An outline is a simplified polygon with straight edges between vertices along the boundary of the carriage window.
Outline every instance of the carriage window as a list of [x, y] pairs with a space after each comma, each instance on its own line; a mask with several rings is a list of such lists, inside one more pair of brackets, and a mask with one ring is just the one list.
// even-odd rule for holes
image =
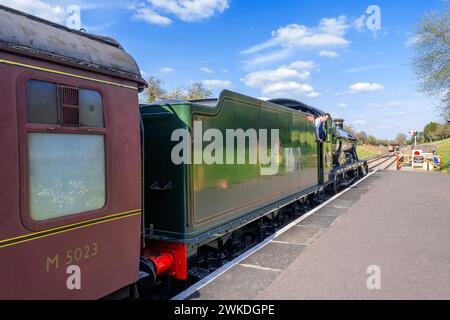
[[29, 123], [52, 124], [56, 125], [58, 122], [57, 91], [57, 84], [35, 80], [29, 80], [26, 84], [26, 106]]
[[69, 126], [96, 127], [104, 127], [102, 96], [98, 91], [66, 86], [37, 80], [29, 80], [26, 84], [26, 98], [28, 123], [45, 124]]
[[41, 221], [99, 209], [104, 207], [106, 199], [105, 176], [105, 136], [99, 135], [44, 133], [29, 133], [28, 137], [29, 141], [28, 147], [29, 159], [29, 210], [31, 218], [36, 221]]
[[88, 127], [104, 127], [102, 97], [99, 92], [94, 91], [85, 89], [80, 89], [79, 93], [80, 103], [80, 125]]

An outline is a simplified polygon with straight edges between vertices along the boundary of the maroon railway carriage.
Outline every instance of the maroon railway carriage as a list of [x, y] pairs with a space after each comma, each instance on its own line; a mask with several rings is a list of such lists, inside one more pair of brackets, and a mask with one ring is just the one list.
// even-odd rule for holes
[[139, 272], [141, 221], [141, 196], [140, 125], [138, 106], [138, 93], [145, 85], [136, 62], [115, 40], [75, 31], [4, 7], [0, 7], [0, 227], [0, 299], [94, 299], [103, 297], [138, 280]]
[[[97, 299], [116, 293], [130, 294], [139, 289], [144, 295], [158, 284], [168, 288], [172, 278], [175, 284], [184, 285], [205, 275], [230, 257], [249, 246], [268, 230], [273, 230], [297, 214], [285, 206], [300, 200], [303, 204], [327, 187], [319, 182], [315, 168], [321, 164], [323, 172], [328, 172], [333, 165], [332, 144], [333, 129], [327, 133], [327, 155], [315, 153], [315, 145], [310, 145], [307, 134], [304, 142], [313, 158], [322, 159], [311, 166], [310, 184], [304, 188], [288, 189], [293, 192], [272, 203], [257, 205], [250, 199], [240, 207], [250, 207], [237, 215], [216, 220], [196, 234], [194, 217], [188, 215], [189, 193], [196, 188], [189, 176], [193, 167], [173, 168], [162, 177], [170, 182], [143, 175], [141, 168], [147, 166], [147, 173], [167, 166], [154, 166], [150, 159], [158, 159], [158, 165], [170, 154], [170, 129], [187, 128], [181, 116], [160, 106], [143, 106], [142, 133], [138, 94], [146, 85], [133, 58], [114, 40], [71, 30], [0, 5], [0, 282], [0, 299]], [[293, 117], [293, 111], [269, 102], [264, 102], [224, 91], [221, 101], [239, 101], [234, 105], [246, 108], [263, 108], [269, 125], [291, 127], [290, 120], [280, 120], [279, 115]], [[329, 177], [336, 191], [339, 183], [347, 185], [366, 172], [367, 164], [355, 158], [344, 166], [335, 165]], [[213, 116], [210, 101], [175, 102], [178, 106], [195, 105], [198, 115]], [[161, 210], [142, 212], [155, 206], [149, 199], [141, 201], [144, 188], [147, 194], [164, 195]], [[296, 182], [304, 178], [298, 173], [302, 166], [298, 163], [298, 169], [286, 170]], [[175, 194], [179, 195], [180, 206], [172, 210], [167, 205]], [[345, 142], [348, 137], [339, 132], [333, 136]], [[313, 115], [318, 111], [295, 101]], [[167, 220], [175, 229], [153, 222]], [[167, 133], [152, 131], [159, 124]], [[310, 126], [299, 124], [300, 131], [306, 128], [314, 135]], [[216, 204], [209, 197], [205, 210]], [[252, 188], [258, 188], [268, 183], [255, 185], [251, 180]], [[222, 186], [214, 185], [210, 189], [218, 191]], [[239, 118], [239, 112], [228, 114]]]

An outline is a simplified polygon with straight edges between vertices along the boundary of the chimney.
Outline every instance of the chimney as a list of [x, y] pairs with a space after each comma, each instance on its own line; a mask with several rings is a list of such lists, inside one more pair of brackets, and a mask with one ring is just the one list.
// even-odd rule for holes
[[334, 123], [335, 127], [343, 130], [344, 129], [343, 127], [344, 123], [344, 119], [334, 119]]

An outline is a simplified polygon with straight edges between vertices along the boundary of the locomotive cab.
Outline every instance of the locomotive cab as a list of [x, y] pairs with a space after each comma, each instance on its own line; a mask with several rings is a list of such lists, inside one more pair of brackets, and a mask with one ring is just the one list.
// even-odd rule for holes
[[355, 163], [359, 161], [356, 149], [357, 142], [357, 138], [350, 133], [344, 130], [344, 119], [335, 119], [333, 129], [334, 153], [334, 165], [337, 166], [342, 166], [342, 165]]

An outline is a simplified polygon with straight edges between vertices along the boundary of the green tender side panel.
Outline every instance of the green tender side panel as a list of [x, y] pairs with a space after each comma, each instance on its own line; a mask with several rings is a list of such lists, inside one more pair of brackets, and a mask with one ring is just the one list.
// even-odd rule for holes
[[[145, 141], [144, 177], [145, 223], [146, 227], [153, 225], [155, 237], [159, 239], [176, 240], [189, 242], [202, 237], [216, 228], [244, 217], [248, 214], [289, 196], [318, 185], [318, 159], [314, 125], [308, 122], [303, 113], [280, 106], [227, 91], [223, 91], [216, 108], [193, 104], [175, 104], [163, 107], [151, 106], [140, 108], [144, 123]], [[223, 145], [223, 162], [226, 163], [227, 154], [231, 152], [235, 155], [235, 164], [194, 164], [195, 152], [191, 152], [191, 164], [181, 165], [174, 165], [171, 160], [172, 149], [179, 143], [170, 141], [173, 130], [181, 128], [189, 128], [193, 139], [198, 138], [198, 133], [194, 129], [194, 121], [201, 121], [203, 134], [207, 129], [218, 129], [224, 138]], [[277, 159], [278, 171], [275, 175], [267, 176], [261, 175], [261, 164], [248, 164], [249, 147], [247, 139], [244, 150], [238, 150], [236, 140], [234, 150], [226, 150], [226, 129], [241, 130], [279, 129], [279, 141], [277, 145], [282, 155]], [[246, 155], [245, 164], [236, 164], [238, 152]], [[203, 142], [204, 151], [212, 142]], [[166, 190], [157, 190], [165, 188], [170, 182], [172, 187]], [[195, 149], [191, 143], [191, 151]]]
[[[233, 164], [193, 165], [190, 171], [190, 178], [192, 203], [191, 214], [192, 231], [196, 234], [204, 232], [212, 227], [234, 220], [292, 194], [305, 190], [318, 184], [318, 170], [317, 147], [314, 126], [305, 119], [305, 114], [286, 108], [226, 91], [221, 96], [216, 114], [206, 113], [194, 106], [192, 110], [193, 114], [193, 121], [202, 121], [203, 131], [211, 128], [220, 130], [225, 138], [227, 129], [242, 129], [246, 131], [250, 129], [279, 129], [279, 134], [281, 157], [277, 160], [279, 169], [277, 174], [269, 176], [261, 175], [261, 164]], [[224, 148], [224, 162], [230, 150]], [[235, 143], [234, 154], [235, 158], [239, 151]], [[204, 142], [204, 149], [208, 146], [209, 142]], [[247, 160], [249, 150], [245, 150]]]

